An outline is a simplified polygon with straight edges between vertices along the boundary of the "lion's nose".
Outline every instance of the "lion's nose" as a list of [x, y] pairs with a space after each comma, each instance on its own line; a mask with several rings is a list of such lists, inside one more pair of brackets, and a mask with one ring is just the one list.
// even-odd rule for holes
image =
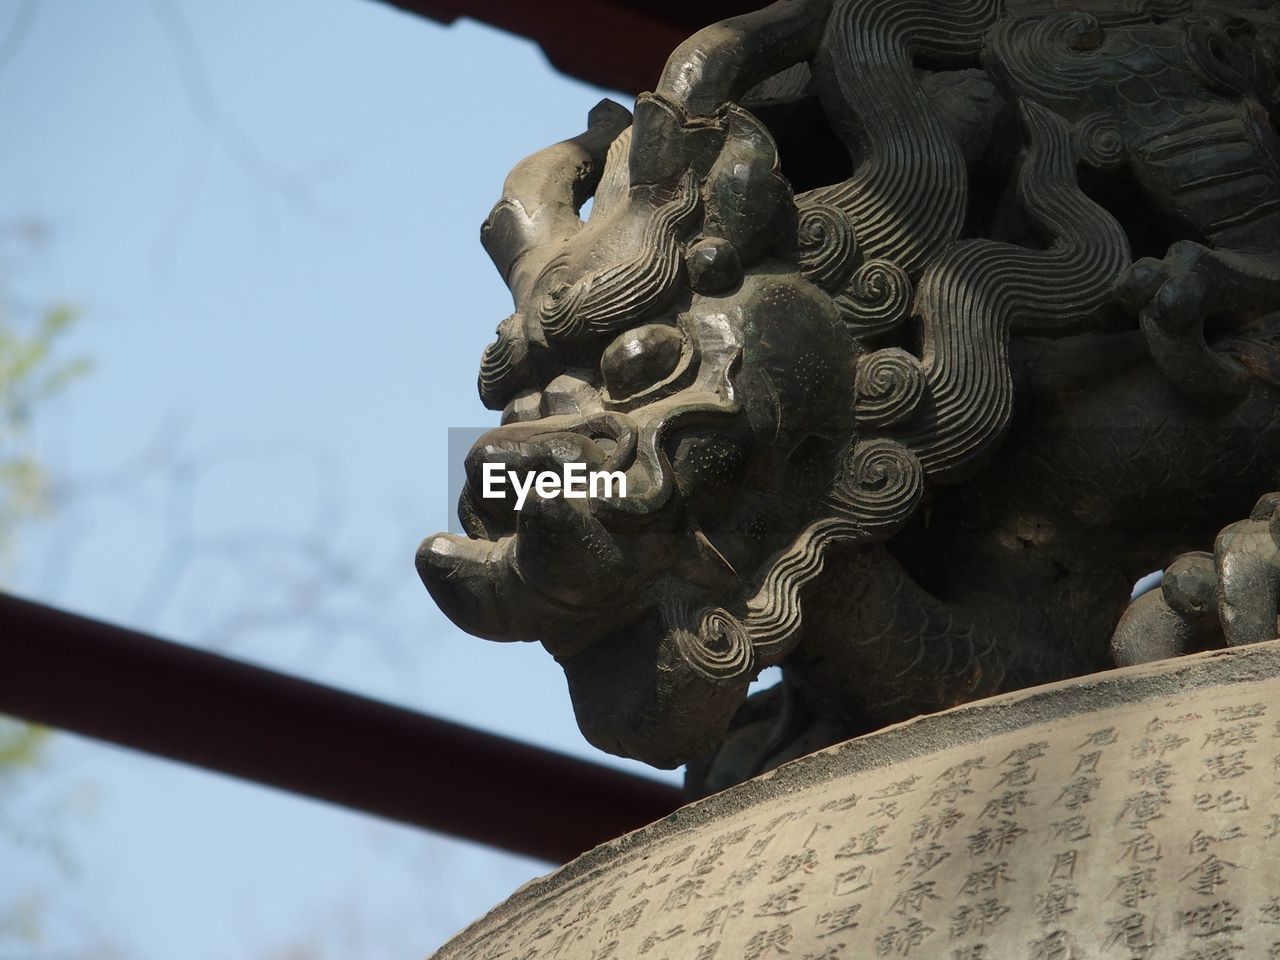
[[[547, 471], [563, 477], [566, 465], [581, 464], [585, 473], [625, 471], [635, 457], [637, 429], [625, 415], [613, 412], [602, 412], [583, 417], [563, 416], [501, 426], [483, 435], [473, 446], [465, 459], [467, 486], [458, 510], [469, 533], [494, 538], [514, 532], [516, 510], [538, 494], [526, 479]], [[524, 484], [525, 494], [522, 499], [518, 487]]]

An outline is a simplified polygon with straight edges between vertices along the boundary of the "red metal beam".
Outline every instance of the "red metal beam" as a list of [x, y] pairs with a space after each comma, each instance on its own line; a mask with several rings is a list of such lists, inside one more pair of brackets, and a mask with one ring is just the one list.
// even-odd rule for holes
[[448, 24], [463, 16], [536, 41], [557, 70], [596, 85], [634, 93], [653, 89], [670, 52], [691, 34], [707, 24], [766, 5], [768, 0], [703, 0], [694, 4], [683, 0], [383, 0], [406, 11]]
[[673, 787], [235, 660], [0, 594], [0, 712], [345, 806], [371, 814], [555, 862], [563, 862], [593, 846], [669, 814], [682, 803], [682, 794]]

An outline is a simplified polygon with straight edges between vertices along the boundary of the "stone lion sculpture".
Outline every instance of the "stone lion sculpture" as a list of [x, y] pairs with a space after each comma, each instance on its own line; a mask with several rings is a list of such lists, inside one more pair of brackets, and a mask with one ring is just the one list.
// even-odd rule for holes
[[[607, 100], [591, 111], [587, 132], [533, 155], [514, 168], [481, 236], [516, 303], [480, 362], [480, 396], [503, 420], [471, 449], [459, 512], [468, 536], [437, 534], [422, 543], [417, 568], [435, 600], [462, 629], [486, 639], [538, 641], [563, 665], [581, 731], [597, 747], [666, 768], [688, 762], [694, 792], [714, 790], [832, 741], [997, 692], [1195, 650], [1276, 636], [1279, 525], [1275, 496], [1256, 498], [1280, 485], [1280, 19], [1267, 2], [1207, 4], [1196, 0], [785, 0], [702, 30], [673, 53], [655, 91], [638, 97], [633, 115]], [[482, 498], [484, 464], [533, 471], [574, 463], [626, 475], [625, 498]], [[1129, 603], [1136, 578], [1172, 563], [1162, 586]], [[784, 682], [747, 699], [752, 678], [776, 664]]]

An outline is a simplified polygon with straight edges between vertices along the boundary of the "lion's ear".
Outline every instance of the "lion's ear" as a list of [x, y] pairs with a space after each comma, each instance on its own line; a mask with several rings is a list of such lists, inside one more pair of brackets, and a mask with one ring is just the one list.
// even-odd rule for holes
[[583, 225], [577, 213], [602, 176], [609, 147], [630, 122], [631, 114], [619, 105], [605, 99], [590, 111], [587, 130], [578, 136], [547, 147], [520, 161], [507, 177], [502, 196], [482, 226], [480, 241], [511, 289], [518, 305], [537, 274], [542, 263], [528, 264], [526, 254], [574, 235]]

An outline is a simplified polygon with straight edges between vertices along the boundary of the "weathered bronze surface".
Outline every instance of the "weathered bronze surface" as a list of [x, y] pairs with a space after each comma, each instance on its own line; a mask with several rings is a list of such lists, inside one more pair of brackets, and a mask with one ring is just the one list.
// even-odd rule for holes
[[[664, 767], [690, 762], [690, 788], [707, 793], [854, 734], [1015, 688], [1276, 635], [1280, 526], [1271, 490], [1280, 486], [1280, 17], [1269, 2], [1209, 4], [1187, 0], [788, 0], [701, 31], [674, 52], [656, 91], [637, 98], [634, 115], [607, 100], [592, 111], [586, 133], [529, 157], [514, 169], [481, 235], [516, 302], [481, 361], [480, 396], [504, 421], [473, 447], [459, 513], [470, 537], [430, 536], [419, 551], [418, 569], [436, 601], [464, 630], [495, 640], [540, 640], [564, 667], [581, 730], [598, 747]], [[483, 464], [537, 471], [574, 462], [627, 475], [625, 499], [482, 499]], [[1163, 586], [1128, 606], [1135, 578], [1173, 563]], [[784, 683], [747, 700], [749, 681], [770, 664], [784, 666]]]

